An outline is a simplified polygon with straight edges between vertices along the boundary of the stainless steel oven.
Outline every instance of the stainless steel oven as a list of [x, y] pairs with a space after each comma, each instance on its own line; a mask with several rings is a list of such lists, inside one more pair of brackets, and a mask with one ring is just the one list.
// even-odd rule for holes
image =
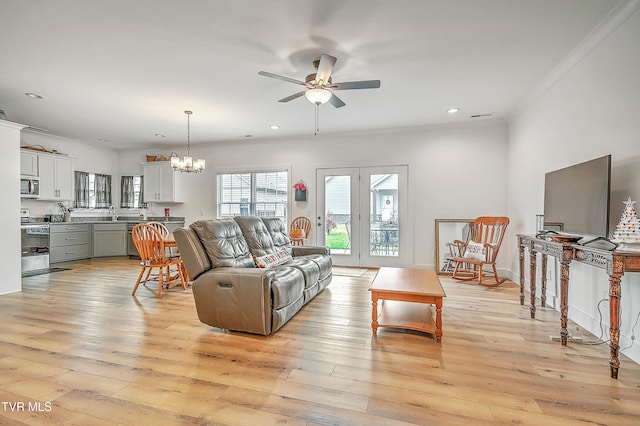
[[49, 255], [50, 229], [48, 223], [21, 223], [21, 258], [22, 272], [49, 268]]

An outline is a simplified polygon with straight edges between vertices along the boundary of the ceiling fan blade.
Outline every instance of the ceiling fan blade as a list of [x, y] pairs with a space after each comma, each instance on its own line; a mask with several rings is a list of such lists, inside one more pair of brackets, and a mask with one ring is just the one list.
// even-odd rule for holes
[[335, 83], [330, 86], [331, 89], [338, 90], [361, 89], [368, 89], [379, 88], [381, 83], [380, 80], [370, 80], [366, 81], [361, 81], [349, 82]]
[[316, 81], [321, 81], [326, 84], [328, 82], [332, 72], [337, 59], [334, 57], [329, 55], [323, 54], [320, 59], [317, 72], [316, 73]]
[[293, 83], [295, 84], [304, 85], [306, 86], [306, 83], [302, 81], [279, 75], [263, 71], [259, 71], [258, 74], [263, 76], [281, 80]]
[[284, 98], [281, 99], [277, 102], [288, 102], [292, 100], [296, 99], [304, 95], [306, 91], [302, 91]]
[[331, 103], [335, 108], [339, 108], [345, 106], [346, 104], [339, 98], [334, 94], [331, 95], [333, 96], [329, 99], [329, 103]]

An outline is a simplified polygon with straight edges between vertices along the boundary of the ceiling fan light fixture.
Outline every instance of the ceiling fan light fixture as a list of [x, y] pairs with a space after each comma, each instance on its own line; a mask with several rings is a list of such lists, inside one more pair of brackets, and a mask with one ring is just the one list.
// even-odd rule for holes
[[319, 105], [324, 104], [330, 100], [333, 94], [328, 90], [321, 88], [314, 88], [306, 91], [304, 96], [312, 103]]

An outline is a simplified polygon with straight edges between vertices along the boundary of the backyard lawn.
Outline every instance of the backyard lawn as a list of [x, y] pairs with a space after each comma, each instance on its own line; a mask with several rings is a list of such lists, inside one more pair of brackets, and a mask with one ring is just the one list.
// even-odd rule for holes
[[345, 224], [337, 224], [335, 228], [330, 231], [330, 232], [326, 237], [326, 246], [332, 249], [345, 249], [349, 247], [349, 237], [346, 228]]

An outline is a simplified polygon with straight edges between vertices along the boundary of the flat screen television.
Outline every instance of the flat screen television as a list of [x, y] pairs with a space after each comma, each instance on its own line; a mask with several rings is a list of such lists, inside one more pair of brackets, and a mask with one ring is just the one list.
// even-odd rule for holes
[[605, 238], [609, 236], [610, 192], [611, 168], [611, 155], [606, 156], [551, 172], [545, 173], [544, 230], [551, 230], [571, 234], [600, 236]]

